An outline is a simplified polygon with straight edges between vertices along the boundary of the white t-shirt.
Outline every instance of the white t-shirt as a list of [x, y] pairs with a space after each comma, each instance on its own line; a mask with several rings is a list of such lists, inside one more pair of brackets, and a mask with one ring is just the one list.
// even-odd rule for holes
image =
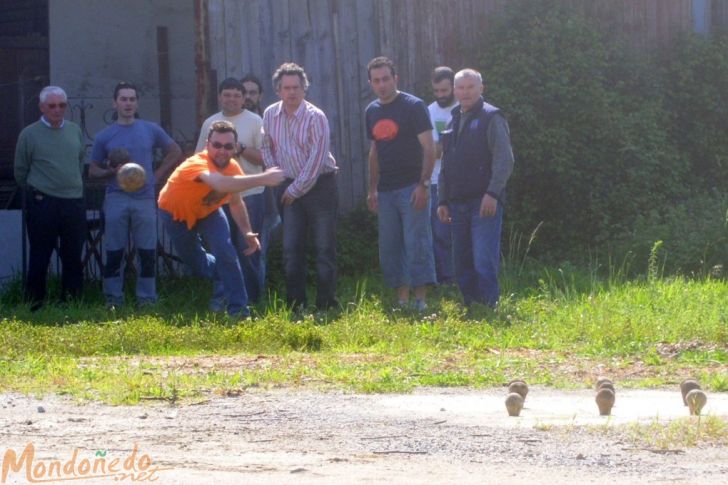
[[[260, 116], [247, 110], [243, 110], [240, 114], [231, 117], [225, 116], [220, 112], [216, 113], [205, 120], [202, 126], [195, 151], [197, 154], [205, 149], [207, 136], [210, 127], [213, 122], [223, 120], [231, 122], [235, 127], [238, 134], [238, 141], [246, 146], [260, 150], [262, 145], [263, 136], [262, 131], [263, 122]], [[242, 155], [236, 158], [245, 174], [255, 174], [263, 172], [264, 167], [250, 163]], [[250, 189], [240, 193], [243, 197], [264, 192], [264, 186]]]
[[[440, 137], [440, 133], [445, 130], [452, 117], [451, 111], [457, 106], [457, 102], [448, 107], [442, 109], [436, 101], [428, 105], [428, 109], [433, 127], [433, 138], [435, 143], [438, 143]], [[441, 167], [441, 159], [436, 159], [430, 182], [434, 185], [438, 184], [438, 179]]]

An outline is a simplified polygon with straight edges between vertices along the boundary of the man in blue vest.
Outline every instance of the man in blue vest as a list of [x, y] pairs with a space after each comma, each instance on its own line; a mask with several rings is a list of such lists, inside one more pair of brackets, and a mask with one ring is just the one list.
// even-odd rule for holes
[[483, 101], [484, 86], [481, 74], [473, 69], [464, 69], [455, 74], [454, 91], [459, 106], [453, 110], [453, 119], [442, 137], [443, 155], [439, 184], [439, 199], [438, 216], [442, 222], [451, 224], [454, 259], [454, 274], [467, 306], [475, 302], [495, 307], [499, 297], [499, 289], [497, 277], [500, 257], [500, 243], [506, 184], [513, 170], [514, 160], [507, 121], [498, 108]]

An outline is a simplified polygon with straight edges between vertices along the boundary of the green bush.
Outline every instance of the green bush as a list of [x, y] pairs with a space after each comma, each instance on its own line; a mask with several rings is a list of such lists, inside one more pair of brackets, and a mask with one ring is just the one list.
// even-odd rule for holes
[[637, 218], [633, 231], [621, 244], [622, 252], [630, 250], [635, 253], [637, 261], [647, 261], [649, 252], [655, 241], [662, 241], [660, 261], [666, 272], [703, 275], [724, 276], [728, 266], [728, 194], [716, 192], [702, 194], [678, 203], [663, 207], [655, 207], [647, 210]]
[[366, 206], [361, 205], [340, 218], [337, 234], [337, 262], [339, 274], [343, 276], [352, 276], [359, 277], [379, 271], [378, 246], [378, 233], [376, 216], [367, 210]]
[[509, 119], [517, 165], [509, 185], [508, 228], [515, 234], [529, 234], [543, 222], [530, 254], [554, 260], [585, 261], [592, 254], [624, 255], [629, 250], [645, 263], [655, 241], [661, 241], [666, 271], [705, 272], [726, 262], [725, 191], [728, 181], [728, 35], [703, 36], [685, 35], [654, 52], [635, 52], [620, 44], [620, 40], [575, 12], [566, 2], [555, 0], [536, 2], [513, 0], [479, 44], [476, 56], [487, 80], [487, 99], [502, 108]]
[[[379, 270], [378, 253], [378, 237], [376, 216], [369, 212], [364, 205], [359, 207], [339, 217], [337, 231], [337, 270], [339, 277], [350, 277], [359, 278]], [[272, 240], [268, 256], [267, 279], [267, 287], [283, 296], [285, 287], [285, 279], [283, 262], [282, 239], [280, 232], [277, 237]], [[313, 240], [309, 237], [307, 257], [307, 280], [310, 285], [315, 285], [316, 280], [315, 255]]]
[[709, 37], [692, 34], [679, 37], [662, 52], [661, 73], [664, 80], [665, 91], [664, 96], [665, 107], [670, 116], [670, 136], [681, 155], [690, 161], [692, 182], [698, 181], [703, 187], [713, 187], [725, 191], [728, 186], [728, 33]]
[[651, 95], [658, 91], [659, 80], [643, 59], [630, 58], [630, 51], [611, 39], [596, 26], [560, 2], [510, 1], [503, 16], [488, 33], [483, 41], [488, 48], [480, 63], [486, 78], [486, 98], [504, 110], [509, 120], [517, 163], [509, 188], [510, 208], [508, 218], [517, 232], [530, 233], [542, 220], [543, 224], [534, 253], [541, 256], [547, 254], [555, 259], [583, 257], [591, 250], [605, 246], [631, 231], [637, 218], [646, 207], [663, 206], [684, 190], [683, 183], [688, 167], [678, 155], [667, 129], [668, 117], [659, 98]]

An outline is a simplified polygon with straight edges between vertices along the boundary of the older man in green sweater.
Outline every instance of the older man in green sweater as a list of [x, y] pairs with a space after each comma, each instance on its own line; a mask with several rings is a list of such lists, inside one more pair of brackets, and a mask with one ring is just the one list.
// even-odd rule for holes
[[23, 188], [26, 199], [27, 230], [30, 247], [28, 274], [24, 294], [31, 304], [31, 309], [36, 310], [41, 307], [46, 295], [46, 277], [51, 255], [57, 246], [62, 266], [62, 299], [79, 296], [82, 290], [83, 272], [81, 257], [86, 228], [86, 216], [83, 194], [82, 170], [85, 151], [81, 130], [78, 125], [64, 119], [68, 97], [62, 88], [49, 86], [41, 90], [39, 107], [42, 114], [40, 120], [26, 127], [19, 135], [16, 147], [14, 173], [17, 183]]

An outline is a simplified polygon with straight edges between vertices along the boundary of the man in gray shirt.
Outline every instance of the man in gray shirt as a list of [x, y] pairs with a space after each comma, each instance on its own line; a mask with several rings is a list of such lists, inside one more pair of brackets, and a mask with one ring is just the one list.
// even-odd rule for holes
[[482, 96], [484, 88], [481, 74], [473, 69], [464, 69], [455, 74], [454, 91], [460, 106], [454, 111], [452, 120], [446, 131], [442, 134], [443, 156], [439, 182], [439, 199], [438, 216], [442, 222], [451, 224], [454, 259], [454, 274], [467, 306], [475, 302], [494, 307], [499, 299], [498, 273], [505, 187], [513, 169], [514, 161], [508, 124], [500, 109], [485, 102]]

